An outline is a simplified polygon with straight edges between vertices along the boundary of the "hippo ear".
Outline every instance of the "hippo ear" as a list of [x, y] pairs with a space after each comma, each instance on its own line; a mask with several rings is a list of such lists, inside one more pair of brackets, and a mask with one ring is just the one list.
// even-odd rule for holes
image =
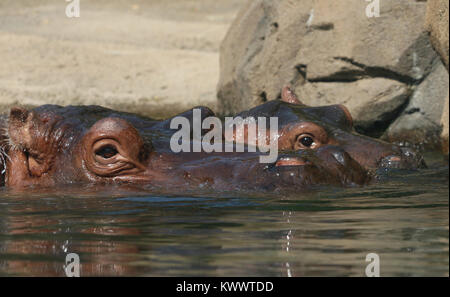
[[21, 107], [12, 107], [10, 111], [9, 120], [13, 122], [21, 123], [25, 123], [30, 114], [31, 113], [27, 110]]
[[8, 129], [10, 141], [15, 144], [19, 144], [27, 143], [31, 141], [31, 123], [34, 117], [33, 113], [21, 107], [15, 107], [11, 108], [8, 120]]
[[343, 112], [344, 113], [347, 120], [347, 122], [348, 126], [353, 127], [353, 118], [350, 112], [345, 105], [339, 104], [338, 106]]
[[298, 98], [294, 92], [292, 91], [290, 86], [284, 86], [281, 93], [281, 101], [293, 104], [304, 105]]
[[33, 117], [33, 113], [21, 107], [14, 107], [10, 109], [9, 120], [9, 127], [11, 132], [16, 132], [20, 130], [26, 126], [26, 125], [30, 125], [30, 123]]

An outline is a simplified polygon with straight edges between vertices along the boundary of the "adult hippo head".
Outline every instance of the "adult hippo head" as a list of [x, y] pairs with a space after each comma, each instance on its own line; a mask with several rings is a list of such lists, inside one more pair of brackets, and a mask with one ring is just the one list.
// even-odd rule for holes
[[[6, 132], [0, 137], [1, 149], [5, 158], [3, 162], [5, 169], [1, 176], [5, 187], [50, 187], [69, 184], [113, 184], [129, 183], [143, 185], [147, 187], [163, 187], [172, 191], [188, 189], [209, 188], [216, 190], [262, 190], [278, 188], [292, 190], [317, 185], [357, 185], [366, 184], [370, 179], [368, 173], [340, 147], [328, 146], [302, 152], [302, 160], [297, 152], [280, 155], [276, 161], [270, 164], [263, 164], [259, 162], [260, 153], [175, 153], [170, 150], [169, 140], [174, 131], [170, 129], [170, 119], [160, 122], [134, 115], [115, 111], [95, 106], [62, 107], [53, 105], [45, 105], [30, 111], [23, 108], [12, 108], [3, 125]], [[208, 108], [201, 108], [202, 117], [214, 115]], [[192, 110], [181, 115], [192, 120], [193, 114]]]
[[[422, 157], [411, 149], [384, 142], [380, 140], [367, 137], [356, 133], [353, 128], [353, 119], [347, 108], [342, 105], [336, 105], [316, 107], [307, 106], [301, 102], [289, 87], [284, 87], [281, 93], [281, 99], [269, 102], [237, 115], [242, 118], [274, 117], [278, 118], [278, 148], [280, 152], [287, 151], [297, 151], [301, 157], [291, 158], [284, 165], [295, 164], [303, 162], [301, 155], [305, 155], [305, 151], [318, 151], [326, 149], [336, 151], [335, 156], [342, 161], [354, 160], [366, 170], [375, 170], [382, 167], [408, 169], [420, 168], [426, 166]], [[232, 141], [248, 143], [247, 130], [239, 130], [245, 132], [230, 134], [226, 141]]]

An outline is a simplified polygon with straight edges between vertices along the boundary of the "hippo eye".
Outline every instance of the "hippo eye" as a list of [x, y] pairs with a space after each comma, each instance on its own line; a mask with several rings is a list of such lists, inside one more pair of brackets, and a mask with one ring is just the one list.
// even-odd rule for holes
[[314, 140], [310, 137], [304, 137], [300, 139], [300, 141], [302, 144], [303, 145], [307, 147], [310, 147], [314, 142]]
[[107, 145], [100, 148], [100, 149], [95, 152], [95, 154], [104, 158], [105, 159], [109, 159], [113, 157], [118, 154], [118, 152], [116, 148], [114, 146], [110, 145]]
[[303, 134], [298, 137], [297, 140], [299, 148], [314, 148], [316, 145], [314, 138], [311, 135], [307, 134], [308, 135]]

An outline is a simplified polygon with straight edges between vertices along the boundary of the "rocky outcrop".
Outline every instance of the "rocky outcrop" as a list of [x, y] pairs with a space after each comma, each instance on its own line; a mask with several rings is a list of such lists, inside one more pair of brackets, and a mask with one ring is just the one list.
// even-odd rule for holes
[[[418, 102], [432, 96], [437, 105], [431, 110], [422, 107], [421, 112], [434, 123], [438, 122], [441, 116], [437, 110], [443, 106], [445, 95], [440, 93], [445, 82], [431, 82], [427, 79], [434, 71], [441, 71], [439, 58], [431, 45], [424, 25], [427, 2], [406, 0], [390, 1], [380, 1], [380, 16], [370, 18], [365, 14], [369, 2], [357, 0], [340, 1], [322, 0], [304, 0], [300, 1], [284, 0], [275, 1], [265, 0], [250, 0], [244, 6], [233, 23], [221, 47], [221, 70], [218, 88], [219, 110], [225, 114], [233, 114], [267, 101], [279, 98], [282, 86], [290, 83], [304, 103], [312, 106], [327, 104], [344, 103], [354, 116], [356, 130], [371, 136], [381, 136], [391, 130], [390, 136], [401, 135], [395, 130], [402, 116], [406, 121], [408, 112], [414, 111]], [[439, 85], [439, 91], [432, 90], [434, 85]]]
[[406, 85], [395, 80], [378, 77], [360, 79], [354, 82], [343, 83], [339, 82], [315, 83], [306, 83], [296, 87], [295, 91], [303, 103], [313, 106], [320, 105], [330, 105], [338, 103], [343, 104], [347, 107], [354, 119], [356, 130], [361, 133], [375, 137], [380, 137], [392, 121], [401, 113], [411, 94], [411, 89]]
[[400, 140], [416, 144], [421, 144], [427, 147], [431, 147], [438, 150], [440, 146], [441, 120], [442, 112], [444, 108], [444, 102], [449, 86], [449, 79], [445, 66], [438, 60], [433, 70], [420, 85], [417, 86], [406, 107], [400, 115], [389, 127], [383, 137], [390, 141], [396, 141]]
[[[425, 26], [430, 35], [430, 39], [435, 49], [439, 53], [447, 68], [447, 72], [449, 69], [449, 0], [428, 0], [427, 5], [426, 21]], [[441, 120], [442, 132], [441, 136], [443, 149], [444, 153], [448, 155], [449, 151], [449, 97], [447, 96]], [[448, 78], [448, 73], [444, 75]], [[448, 82], [447, 84], [447, 94], [448, 92]]]
[[442, 116], [441, 122], [442, 130], [441, 136], [442, 148], [443, 153], [447, 155], [447, 159], [448, 158], [449, 152], [449, 95], [447, 95], [447, 98], [445, 102], [444, 109]]
[[431, 42], [436, 50], [439, 54], [443, 60], [448, 70], [449, 66], [449, 0], [428, 0], [427, 5], [425, 28], [429, 33]]

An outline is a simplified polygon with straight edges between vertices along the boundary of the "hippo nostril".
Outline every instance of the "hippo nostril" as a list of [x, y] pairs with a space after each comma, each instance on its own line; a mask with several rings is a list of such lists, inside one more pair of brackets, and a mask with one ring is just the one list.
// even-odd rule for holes
[[427, 166], [424, 160], [422, 155], [418, 153], [414, 150], [410, 148], [406, 147], [400, 147], [401, 153], [402, 151], [402, 156], [405, 162], [406, 164], [407, 162], [408, 167], [421, 168], [427, 168]]
[[385, 156], [381, 159], [379, 163], [379, 167], [383, 168], [404, 169], [410, 169], [427, 168], [424, 160], [422, 155], [418, 153], [414, 150], [408, 147], [393, 146], [392, 151], [389, 155]]
[[400, 149], [403, 155], [408, 158], [412, 158], [416, 157], [417, 153], [413, 150], [409, 148], [405, 147], [400, 147]]
[[402, 158], [400, 156], [396, 155], [389, 155], [391, 156], [387, 156], [380, 160], [380, 167], [385, 168], [397, 168], [401, 167]]
[[402, 159], [398, 156], [390, 156], [389, 158], [388, 156], [388, 161], [393, 162], [400, 162], [401, 160]]

